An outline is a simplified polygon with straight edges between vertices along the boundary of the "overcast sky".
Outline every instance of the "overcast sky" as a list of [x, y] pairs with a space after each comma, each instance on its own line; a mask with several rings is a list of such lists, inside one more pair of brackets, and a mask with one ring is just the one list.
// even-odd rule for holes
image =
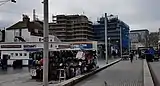
[[[51, 19], [52, 14], [56, 15], [59, 14], [83, 14], [87, 15], [89, 19], [90, 19], [94, 22], [99, 17], [103, 16], [105, 12], [109, 14], [118, 15], [119, 19], [120, 19], [129, 25], [131, 29], [147, 29], [151, 31], [158, 31], [158, 29], [160, 26], [160, 10], [159, 12], [160, 4], [159, 6], [160, 0], [49, 0], [50, 4], [49, 5], [50, 21]], [[30, 16], [32, 20], [32, 10], [36, 8], [36, 12], [40, 19], [43, 19], [43, 7], [42, 0], [17, 0], [17, 2], [16, 4], [12, 3], [9, 2], [1, 6], [0, 7], [0, 28], [5, 27], [7, 27], [13, 24], [22, 19], [22, 14], [26, 14]], [[0, 0], [0, 1], [4, 1], [2, 0]]]

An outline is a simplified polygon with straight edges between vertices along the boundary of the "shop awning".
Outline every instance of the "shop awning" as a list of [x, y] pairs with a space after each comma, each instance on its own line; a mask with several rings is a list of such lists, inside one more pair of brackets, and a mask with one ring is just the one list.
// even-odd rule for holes
[[42, 51], [44, 49], [42, 48], [26, 48], [23, 50], [30, 52]]

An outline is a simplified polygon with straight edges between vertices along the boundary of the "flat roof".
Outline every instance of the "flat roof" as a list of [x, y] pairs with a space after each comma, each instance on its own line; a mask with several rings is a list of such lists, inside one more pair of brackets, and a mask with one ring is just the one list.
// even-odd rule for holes
[[129, 32], [133, 32], [144, 31], [148, 31], [149, 33], [149, 30], [147, 29], [141, 29], [139, 30], [132, 30]]

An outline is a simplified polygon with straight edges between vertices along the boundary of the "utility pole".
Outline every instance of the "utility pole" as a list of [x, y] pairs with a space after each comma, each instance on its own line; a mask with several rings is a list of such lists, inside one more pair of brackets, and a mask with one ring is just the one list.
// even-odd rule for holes
[[48, 39], [49, 41], [49, 37], [48, 34], [49, 36], [49, 31], [48, 18], [49, 14], [48, 13], [48, 0], [44, 0], [43, 5], [44, 3], [44, 24], [43, 28], [44, 34], [43, 33], [44, 39], [44, 43], [43, 58], [43, 63], [44, 61], [43, 68], [43, 86], [48, 86], [48, 60], [49, 46]]
[[120, 56], [122, 59], [122, 31], [123, 27], [122, 29], [120, 25]]
[[108, 22], [107, 13], [105, 13], [105, 55], [107, 65], [108, 63], [108, 41], [107, 30], [108, 26], [107, 28]]
[[128, 46], [129, 50], [128, 48], [129, 52], [129, 56], [130, 55], [131, 45], [130, 36], [130, 32], [129, 30], [128, 39]]

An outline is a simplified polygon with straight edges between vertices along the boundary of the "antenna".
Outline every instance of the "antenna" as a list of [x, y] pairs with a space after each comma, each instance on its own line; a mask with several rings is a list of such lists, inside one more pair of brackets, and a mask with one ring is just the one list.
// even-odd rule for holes
[[36, 19], [36, 13], [34, 8], [33, 10], [33, 21], [37, 20]]
[[82, 14], [84, 15], [85, 13], [83, 10]]

